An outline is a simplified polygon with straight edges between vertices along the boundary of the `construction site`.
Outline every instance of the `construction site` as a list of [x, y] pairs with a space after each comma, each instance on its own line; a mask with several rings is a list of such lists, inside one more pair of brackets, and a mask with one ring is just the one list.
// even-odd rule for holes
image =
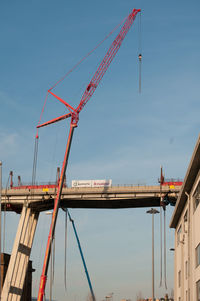
[[[200, 236], [199, 231], [200, 201], [200, 145], [197, 90], [200, 60], [196, 60], [200, 44], [197, 38], [199, 31], [198, 4], [188, 13], [187, 3], [169, 9], [169, 4], [161, 4], [156, 0], [152, 7], [146, 0], [143, 5], [138, 0], [135, 4], [104, 1], [95, 8], [90, 1], [67, 4], [62, 0], [60, 5], [44, 0], [44, 3], [25, 3], [13, 6], [14, 12], [9, 13], [12, 4], [2, 4], [3, 18], [2, 23], [5, 27], [2, 52], [4, 59], [2, 66], [3, 75], [0, 94], [2, 112], [0, 134], [1, 139], [0, 146], [0, 301], [57, 301], [196, 301], [200, 301]], [[190, 64], [186, 59], [191, 51]]]

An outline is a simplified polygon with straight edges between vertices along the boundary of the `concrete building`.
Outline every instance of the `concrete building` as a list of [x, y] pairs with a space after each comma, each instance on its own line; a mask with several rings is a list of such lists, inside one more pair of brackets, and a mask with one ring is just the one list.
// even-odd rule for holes
[[180, 192], [177, 201], [170, 224], [170, 227], [175, 229], [175, 238], [174, 271], [174, 301], [200, 301], [200, 137], [199, 135], [191, 160]]

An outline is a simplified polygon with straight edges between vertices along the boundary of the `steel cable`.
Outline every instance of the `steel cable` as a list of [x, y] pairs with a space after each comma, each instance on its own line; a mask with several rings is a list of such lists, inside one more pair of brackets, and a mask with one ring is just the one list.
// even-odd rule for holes
[[66, 208], [65, 215], [65, 241], [64, 256], [64, 278], [65, 290], [67, 290], [66, 279], [67, 278], [66, 275], [66, 271], [67, 267], [66, 269], [67, 261], [67, 221], [68, 213]]
[[[162, 248], [162, 206], [160, 206], [160, 285], [159, 285], [161, 288], [162, 284], [162, 251], [163, 253]], [[160, 197], [160, 201], [162, 201], [162, 197]]]
[[138, 31], [138, 50], [139, 56], [138, 54], [139, 60], [139, 93], [141, 93], [141, 84], [142, 78], [141, 80], [142, 74], [142, 37], [141, 22], [141, 13], [140, 11], [138, 22], [139, 22]]
[[35, 137], [34, 153], [33, 163], [32, 178], [32, 186], [33, 186], [35, 185], [36, 175], [37, 159], [38, 151], [38, 137]]
[[165, 287], [167, 290], [167, 281], [166, 277], [167, 279], [166, 272], [166, 211], [164, 207], [164, 269], [165, 283]]
[[6, 207], [7, 191], [8, 187], [10, 178], [10, 172], [8, 178], [6, 185], [5, 192], [5, 199], [4, 208], [3, 223], [3, 253], [5, 253], [5, 232], [6, 226], [5, 228], [6, 224], [6, 211], [7, 207]]
[[59, 80], [48, 90], [52, 90], [53, 89], [62, 81], [72, 72], [88, 57], [100, 46], [103, 42], [113, 34], [113, 32], [115, 32], [122, 23], [123, 25], [123, 22], [128, 18], [126, 17], [109, 33], [100, 43], [99, 43], [89, 52], [76, 64]]

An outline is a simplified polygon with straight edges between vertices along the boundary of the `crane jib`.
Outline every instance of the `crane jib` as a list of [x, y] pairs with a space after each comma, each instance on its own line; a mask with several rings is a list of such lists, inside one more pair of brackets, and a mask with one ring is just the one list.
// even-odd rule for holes
[[141, 11], [140, 9], [132, 9], [134, 10], [130, 13], [125, 22], [119, 33], [111, 45], [103, 59], [94, 75], [84, 92], [79, 105], [76, 110], [78, 114], [79, 114], [87, 102], [89, 101], [97, 87], [104, 75], [111, 63], [119, 49], [125, 37], [134, 21], [136, 17], [137, 13]]

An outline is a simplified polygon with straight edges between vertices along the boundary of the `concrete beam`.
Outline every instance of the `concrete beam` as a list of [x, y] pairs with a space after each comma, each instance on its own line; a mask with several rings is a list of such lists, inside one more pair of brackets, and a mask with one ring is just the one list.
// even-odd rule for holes
[[[103, 209], [131, 208], [159, 206], [160, 204], [160, 186], [115, 186], [117, 187], [101, 188], [64, 188], [62, 193], [61, 202], [61, 207], [74, 208], [98, 208]], [[53, 208], [55, 193], [55, 189], [35, 189], [34, 191], [27, 189], [10, 189], [6, 191], [2, 190], [2, 210], [21, 212], [24, 203], [29, 204], [29, 207], [34, 210], [43, 211], [48, 210]], [[162, 191], [163, 195], [167, 193], [171, 200], [176, 200], [177, 197], [180, 190], [180, 186], [177, 186], [171, 189], [167, 186], [163, 186]]]

